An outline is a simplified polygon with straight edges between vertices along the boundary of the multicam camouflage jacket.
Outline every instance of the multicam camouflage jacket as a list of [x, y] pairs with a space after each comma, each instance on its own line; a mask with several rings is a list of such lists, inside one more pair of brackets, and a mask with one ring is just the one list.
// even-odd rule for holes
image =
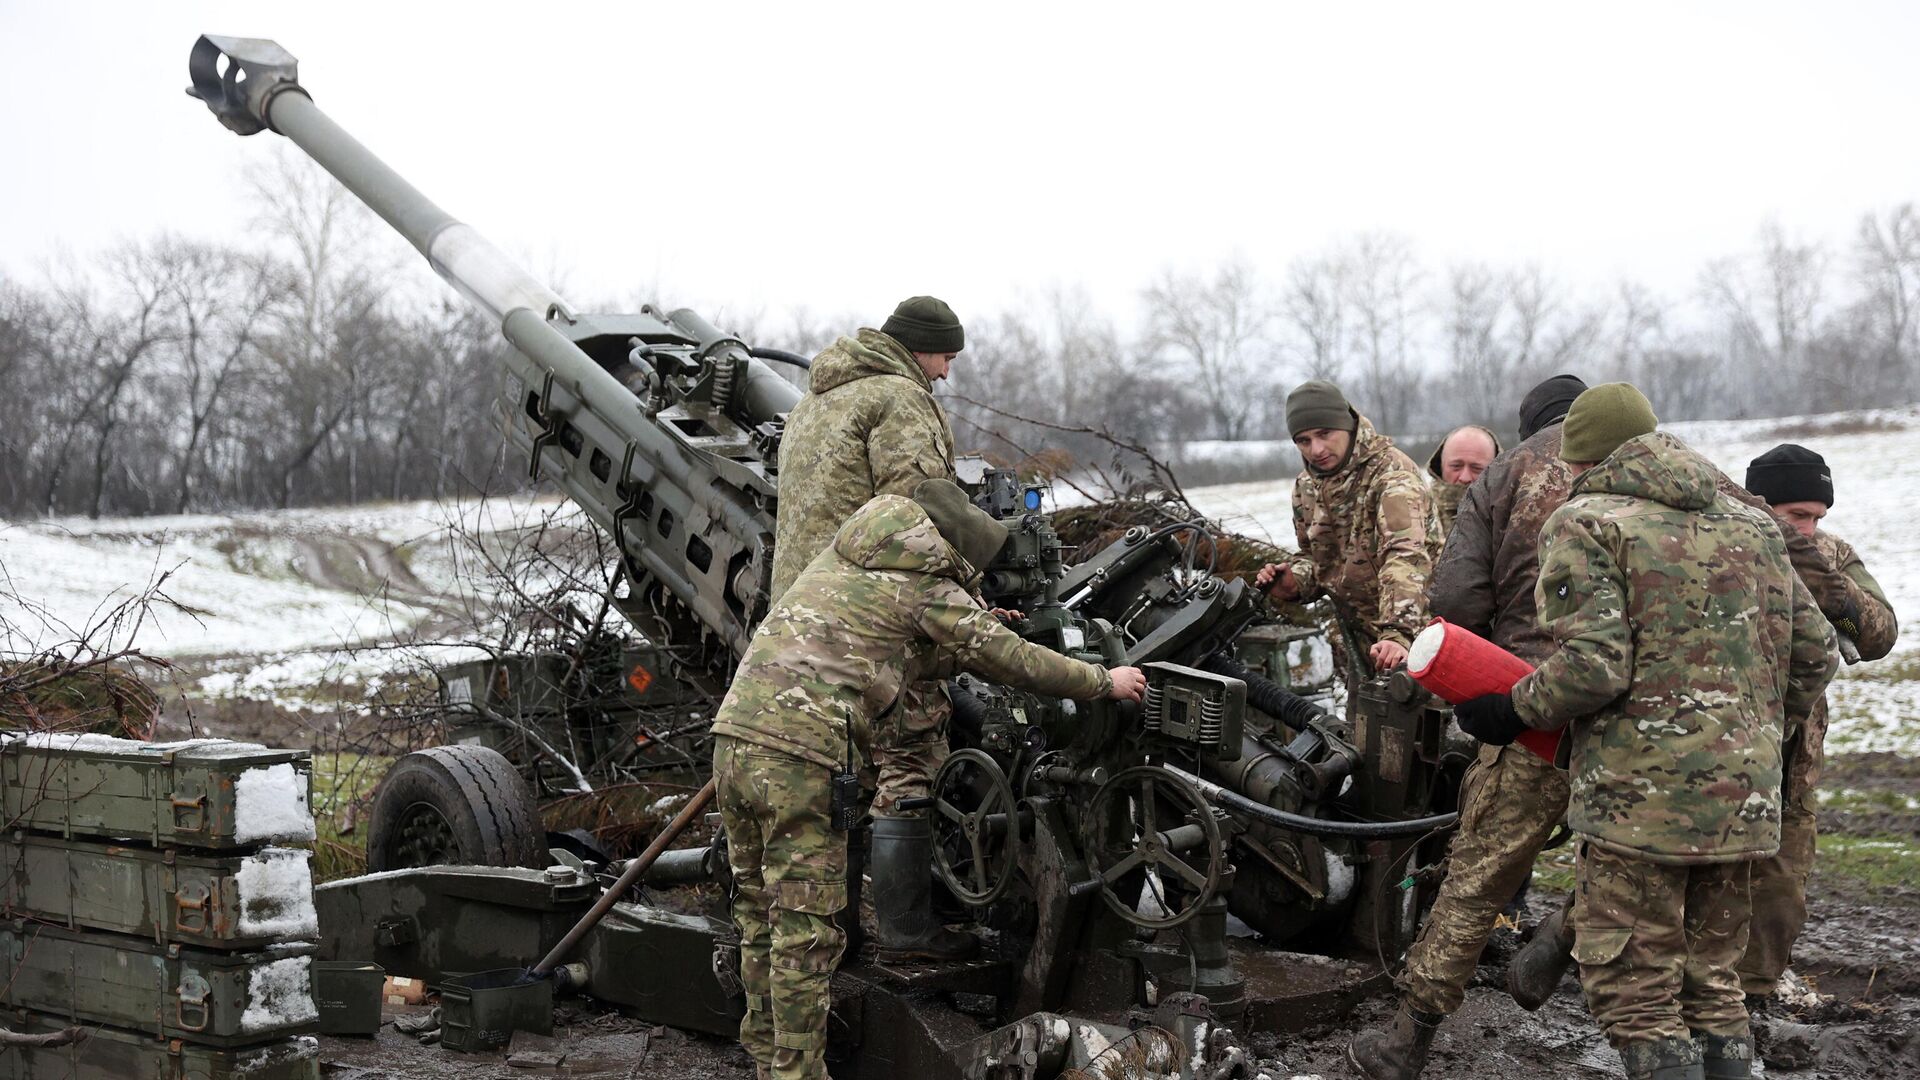
[[[1895, 615], [1882, 590], [1851, 545], [1836, 536], [1817, 530], [1811, 540], [1826, 561], [1838, 574], [1859, 613], [1851, 637], [1861, 660], [1876, 660], [1888, 655], [1897, 639], [1898, 627]], [[1804, 721], [1798, 740], [1790, 748], [1785, 787], [1789, 798], [1811, 799], [1824, 766], [1824, 741], [1828, 726], [1828, 707], [1824, 694]]]
[[889, 335], [863, 327], [855, 337], [842, 337], [813, 360], [809, 391], [790, 412], [781, 444], [778, 469], [779, 497], [771, 596], [775, 602], [805, 567], [830, 544], [841, 524], [877, 493], [907, 496], [921, 480], [954, 477], [954, 440], [949, 422], [913, 355]]
[[909, 498], [882, 494], [857, 510], [775, 605], [753, 636], [711, 730], [833, 769], [847, 762], [847, 735], [853, 734], [856, 763], [870, 750], [872, 719], [889, 706], [911, 652], [933, 646], [952, 656], [959, 668], [1037, 694], [1082, 699], [1103, 697], [1112, 686], [1108, 671], [1022, 640], [977, 603], [967, 589], [979, 575], [940, 534], [924, 510]]
[[1569, 500], [1543, 527], [1536, 603], [1559, 648], [1513, 689], [1514, 706], [1525, 723], [1546, 730], [1572, 724], [1570, 827], [1593, 843], [1651, 861], [1669, 863], [1740, 861], [1773, 855], [1780, 843], [1783, 726], [1787, 715], [1807, 714], [1834, 670], [1833, 635], [1789, 563], [1774, 520], [1719, 493], [1713, 466], [1670, 434], [1655, 432], [1629, 441], [1575, 482]]
[[1537, 618], [1535, 587], [1539, 574], [1539, 533], [1549, 516], [1565, 502], [1573, 481], [1572, 469], [1559, 459], [1562, 428], [1557, 421], [1497, 458], [1467, 490], [1432, 575], [1427, 597], [1433, 614], [1488, 638], [1536, 666], [1553, 650], [1553, 639]]
[[1297, 477], [1292, 494], [1296, 538], [1302, 550], [1287, 561], [1300, 583], [1302, 601], [1328, 595], [1347, 609], [1362, 625], [1370, 641], [1391, 640], [1408, 646], [1426, 622], [1424, 593], [1436, 545], [1430, 540], [1426, 482], [1411, 459], [1376, 431], [1366, 418], [1360, 416], [1349, 459], [1329, 476], [1315, 476], [1310, 468]]
[[1868, 571], [1860, 557], [1848, 542], [1824, 531], [1816, 530], [1812, 542], [1833, 570], [1839, 574], [1847, 594], [1860, 612], [1851, 637], [1862, 660], [1877, 660], [1889, 654], [1897, 640], [1898, 626], [1895, 614], [1881, 587]]

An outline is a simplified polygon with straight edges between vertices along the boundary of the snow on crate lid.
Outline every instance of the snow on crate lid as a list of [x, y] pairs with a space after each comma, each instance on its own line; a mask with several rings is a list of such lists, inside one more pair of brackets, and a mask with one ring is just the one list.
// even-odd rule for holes
[[304, 775], [296, 771], [290, 762], [245, 769], [235, 781], [235, 813], [234, 838], [239, 844], [257, 840], [313, 841], [316, 837], [314, 818], [308, 802], [308, 785]]
[[1417, 678], [1425, 673], [1439, 653], [1444, 643], [1447, 624], [1436, 620], [1416, 636], [1409, 648], [1406, 663], [1409, 674]]

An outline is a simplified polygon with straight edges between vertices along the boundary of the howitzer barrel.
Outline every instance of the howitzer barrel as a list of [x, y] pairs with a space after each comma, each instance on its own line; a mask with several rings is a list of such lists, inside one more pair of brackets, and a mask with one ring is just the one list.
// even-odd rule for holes
[[276, 43], [262, 39], [202, 36], [190, 55], [191, 92], [228, 128], [244, 136], [271, 129], [290, 139], [423, 254], [436, 272], [495, 321], [515, 352], [507, 356], [502, 418], [510, 444], [529, 454], [531, 475], [552, 480], [619, 544], [631, 588], [621, 600], [623, 610], [652, 638], [700, 645], [697, 665], [723, 682], [732, 666], [768, 601], [780, 417], [799, 399], [799, 390], [754, 357], [751, 347], [690, 311], [612, 316], [579, 314], [477, 232], [437, 206], [321, 111], [299, 83], [296, 60]]
[[276, 43], [265, 39], [201, 36], [189, 58], [193, 91], [227, 127], [243, 135], [271, 129], [289, 138], [425, 256], [435, 271], [475, 304], [504, 322], [510, 312], [525, 307], [544, 319], [567, 306], [559, 296], [525, 272], [488, 240], [435, 204], [321, 111], [298, 81], [296, 59]]

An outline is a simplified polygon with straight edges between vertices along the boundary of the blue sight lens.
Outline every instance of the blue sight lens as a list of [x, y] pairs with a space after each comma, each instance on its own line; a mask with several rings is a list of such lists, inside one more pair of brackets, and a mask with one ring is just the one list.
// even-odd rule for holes
[[1025, 494], [1025, 505], [1027, 509], [1036, 511], [1040, 509], [1042, 502], [1041, 492], [1037, 489], [1029, 488]]

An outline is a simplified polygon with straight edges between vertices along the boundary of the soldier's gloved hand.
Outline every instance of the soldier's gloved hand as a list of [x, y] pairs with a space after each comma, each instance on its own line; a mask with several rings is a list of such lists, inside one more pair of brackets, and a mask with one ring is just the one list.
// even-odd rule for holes
[[1860, 638], [1859, 624], [1862, 613], [1859, 603], [1849, 596], [1840, 614], [1829, 621], [1839, 632], [1856, 641]]
[[1482, 742], [1494, 745], [1509, 745], [1527, 727], [1516, 711], [1510, 693], [1480, 695], [1454, 706], [1454, 717], [1462, 729]]
[[1145, 675], [1139, 667], [1123, 666], [1108, 669], [1112, 684], [1107, 696], [1113, 700], [1139, 703], [1143, 698], [1146, 685]]

